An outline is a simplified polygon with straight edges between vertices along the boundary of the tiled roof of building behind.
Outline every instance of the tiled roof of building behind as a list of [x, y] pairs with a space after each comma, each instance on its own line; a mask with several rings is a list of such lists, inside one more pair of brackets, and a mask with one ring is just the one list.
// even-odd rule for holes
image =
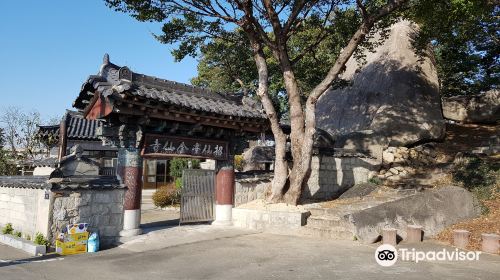
[[[63, 119], [63, 121], [66, 121], [67, 127], [67, 133], [68, 139], [73, 140], [80, 140], [97, 141], [101, 140], [96, 136], [96, 129], [103, 125], [102, 121], [96, 120], [92, 120], [84, 119], [81, 113], [73, 111], [68, 110], [66, 114]], [[59, 137], [60, 125], [52, 125], [50, 126], [39, 126], [39, 129], [37, 133], [41, 138], [48, 137], [52, 137], [57, 140]]]

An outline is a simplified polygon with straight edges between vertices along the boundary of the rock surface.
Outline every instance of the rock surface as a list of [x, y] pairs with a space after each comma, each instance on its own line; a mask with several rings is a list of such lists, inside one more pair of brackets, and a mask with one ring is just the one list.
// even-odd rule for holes
[[335, 146], [343, 148], [353, 148], [373, 151], [375, 146], [383, 147], [408, 145], [421, 141], [439, 139], [443, 137], [445, 129], [444, 120], [442, 116], [436, 68], [429, 57], [420, 58], [414, 52], [411, 45], [412, 38], [416, 32], [416, 26], [407, 21], [402, 21], [392, 26], [387, 40], [377, 47], [375, 53], [365, 51], [367, 63], [360, 67], [354, 58], [350, 59], [346, 65], [346, 71], [342, 74], [342, 78], [352, 82], [350, 86], [340, 89], [327, 91], [320, 99], [317, 106], [317, 119], [318, 127], [337, 137]]
[[471, 193], [464, 189], [459, 187], [449, 186], [421, 192], [411, 196], [390, 202], [384, 203], [374, 207], [351, 214], [348, 218], [352, 225], [352, 230], [359, 240], [365, 243], [371, 243], [375, 241], [381, 233], [383, 228], [390, 227], [398, 229], [398, 233], [403, 239], [406, 238], [406, 227], [409, 225], [418, 225], [423, 227], [424, 233], [424, 238], [434, 236], [447, 226], [458, 222], [462, 220], [477, 217], [479, 214], [479, 210]]
[[243, 158], [244, 162], [243, 171], [260, 170], [265, 170], [265, 163], [271, 164], [274, 160], [275, 154], [274, 147], [266, 146], [255, 146], [246, 150], [243, 154]]
[[442, 99], [443, 116], [448, 119], [465, 123], [495, 123], [500, 121], [500, 91], [495, 89], [476, 96], [460, 96], [446, 97]]

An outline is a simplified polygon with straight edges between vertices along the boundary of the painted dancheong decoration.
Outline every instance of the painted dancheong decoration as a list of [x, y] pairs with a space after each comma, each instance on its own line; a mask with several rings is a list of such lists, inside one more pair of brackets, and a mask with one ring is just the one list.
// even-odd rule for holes
[[189, 157], [209, 158], [219, 160], [226, 160], [228, 156], [228, 143], [224, 141], [209, 140], [177, 137], [154, 135], [147, 135], [145, 137], [145, 143], [142, 155], [146, 157], [150, 156], [154, 157], [163, 156], [180, 157], [178, 156]]

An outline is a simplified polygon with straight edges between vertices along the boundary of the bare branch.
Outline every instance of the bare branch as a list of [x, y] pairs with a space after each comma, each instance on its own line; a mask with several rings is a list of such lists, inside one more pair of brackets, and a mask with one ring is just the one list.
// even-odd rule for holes
[[362, 0], [356, 0], [357, 6], [360, 11], [361, 15], [362, 15], [363, 19], [367, 19], [368, 15], [367, 11], [365, 6], [363, 5]]

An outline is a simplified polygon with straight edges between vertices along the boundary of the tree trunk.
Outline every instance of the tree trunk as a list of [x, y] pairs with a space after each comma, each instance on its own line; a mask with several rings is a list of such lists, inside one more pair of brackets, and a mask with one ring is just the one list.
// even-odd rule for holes
[[[268, 95], [268, 77], [267, 66], [257, 32], [251, 26], [243, 26], [252, 44], [254, 52], [254, 57], [259, 73], [259, 87], [258, 92], [271, 124], [271, 128], [276, 142], [276, 153], [275, 170], [272, 189], [272, 201], [279, 201], [282, 197], [285, 202], [295, 205], [299, 202], [303, 187], [310, 173], [310, 166], [316, 129], [315, 117], [315, 110], [317, 101], [338, 77], [350, 57], [374, 25], [376, 21], [403, 5], [408, 0], [393, 0], [376, 11], [373, 15], [369, 16], [360, 1], [357, 2], [363, 14], [363, 21], [323, 80], [312, 90], [303, 109], [299, 87], [293, 71], [286, 47], [286, 36], [279, 22], [279, 18], [273, 8], [271, 1], [264, 1], [276, 38], [275, 44], [268, 45], [273, 51], [274, 56], [278, 59], [283, 76], [289, 101], [290, 111], [291, 132], [290, 136], [293, 165], [289, 175], [287, 164], [285, 160], [286, 137], [279, 125], [279, 121]], [[248, 22], [255, 22], [250, 4], [246, 10]], [[282, 194], [288, 177], [290, 186], [285, 195]]]
[[287, 138], [280, 126], [278, 116], [271, 100], [268, 94], [268, 70], [267, 65], [261, 44], [258, 43], [255, 37], [249, 36], [254, 53], [254, 59], [258, 70], [259, 82], [257, 93], [261, 100], [262, 104], [267, 116], [270, 121], [271, 129], [275, 139], [275, 152], [274, 175], [272, 183], [270, 201], [277, 202], [281, 200], [283, 195], [283, 190], [288, 178], [288, 164], [286, 160], [286, 142]]

